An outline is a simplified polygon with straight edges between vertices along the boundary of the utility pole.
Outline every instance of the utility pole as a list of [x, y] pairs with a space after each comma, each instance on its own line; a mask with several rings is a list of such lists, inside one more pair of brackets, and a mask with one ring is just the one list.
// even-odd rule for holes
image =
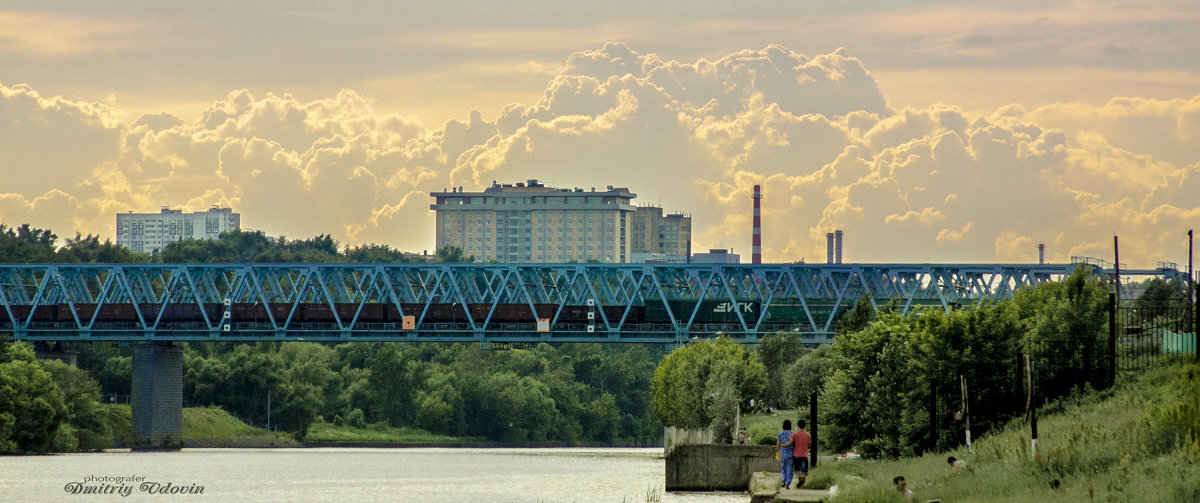
[[1120, 272], [1119, 249], [1118, 236], [1114, 235], [1114, 287], [1118, 302], [1120, 301]]

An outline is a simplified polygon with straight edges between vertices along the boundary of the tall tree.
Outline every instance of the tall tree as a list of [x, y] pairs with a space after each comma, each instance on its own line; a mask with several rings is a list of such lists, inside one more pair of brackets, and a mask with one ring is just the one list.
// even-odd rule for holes
[[373, 396], [371, 415], [375, 420], [384, 421], [394, 426], [410, 425], [414, 416], [417, 391], [422, 380], [422, 364], [409, 358], [399, 349], [398, 344], [383, 344], [371, 359], [369, 379]]
[[[746, 352], [743, 347], [727, 337], [722, 336], [712, 341], [704, 341], [688, 345], [675, 350], [664, 358], [655, 371], [651, 384], [654, 412], [664, 425], [686, 428], [701, 428], [710, 426], [713, 422], [713, 413], [709, 406], [714, 400], [723, 400], [730, 396], [736, 397], [734, 404], [741, 403], [754, 396], [762, 396], [766, 386], [767, 376], [766, 369], [755, 354]], [[724, 384], [732, 382], [732, 388]], [[711, 380], [714, 373], [719, 377]]]
[[1087, 384], [1100, 388], [1107, 381], [1106, 342], [1109, 286], [1082, 265], [1062, 281], [1044, 284], [1035, 289], [1023, 289], [1017, 292], [1014, 299], [1025, 334], [1024, 346], [1034, 357], [1039, 376], [1039, 389], [1048, 400], [1067, 394], [1073, 388]]
[[757, 349], [757, 353], [767, 372], [768, 379], [764, 396], [758, 397], [746, 397], [764, 400], [775, 407], [782, 407], [785, 403], [785, 372], [787, 368], [803, 356], [807, 351], [797, 333], [777, 332], [763, 336]]
[[74, 439], [64, 427], [68, 412], [62, 392], [55, 383], [52, 375], [41, 367], [34, 359], [32, 349], [26, 344], [11, 344], [0, 358], [0, 454], [35, 454], [75, 449]]

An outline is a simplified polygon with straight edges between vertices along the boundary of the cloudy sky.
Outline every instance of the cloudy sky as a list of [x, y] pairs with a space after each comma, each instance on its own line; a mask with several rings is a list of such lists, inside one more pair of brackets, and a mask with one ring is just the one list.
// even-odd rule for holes
[[232, 206], [246, 227], [293, 238], [329, 233], [345, 244], [380, 243], [411, 251], [433, 248], [429, 192], [457, 185], [469, 190], [534, 178], [562, 187], [625, 186], [639, 195], [635, 201], [693, 214], [694, 248], [725, 247], [749, 256], [751, 186], [764, 184], [764, 260], [823, 262], [825, 232], [844, 228], [848, 262], [1036, 261], [1036, 243], [1046, 243], [1052, 262], [1079, 256], [1110, 258], [1113, 234], [1121, 235], [1123, 263], [1151, 268], [1160, 260], [1187, 264], [1186, 230], [1200, 227], [1200, 12], [1193, 0], [1128, 1], [666, 1], [272, 1], [0, 1], [0, 223], [114, 237], [115, 212]]

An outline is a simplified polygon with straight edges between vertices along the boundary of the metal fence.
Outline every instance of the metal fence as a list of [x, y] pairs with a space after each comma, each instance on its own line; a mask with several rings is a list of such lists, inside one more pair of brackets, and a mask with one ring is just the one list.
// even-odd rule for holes
[[1184, 299], [1148, 305], [1144, 303], [1134, 302], [1117, 307], [1115, 345], [1115, 359], [1117, 372], [1142, 370], [1164, 355], [1197, 354], [1196, 314], [1194, 306]]

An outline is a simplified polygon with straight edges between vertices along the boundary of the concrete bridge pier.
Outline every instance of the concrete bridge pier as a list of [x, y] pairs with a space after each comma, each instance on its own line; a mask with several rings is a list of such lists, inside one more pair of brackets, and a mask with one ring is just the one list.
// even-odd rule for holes
[[132, 428], [135, 440], [133, 449], [172, 450], [182, 448], [182, 409], [183, 355], [182, 346], [168, 342], [143, 343], [134, 349], [132, 361], [132, 394], [131, 398]]

